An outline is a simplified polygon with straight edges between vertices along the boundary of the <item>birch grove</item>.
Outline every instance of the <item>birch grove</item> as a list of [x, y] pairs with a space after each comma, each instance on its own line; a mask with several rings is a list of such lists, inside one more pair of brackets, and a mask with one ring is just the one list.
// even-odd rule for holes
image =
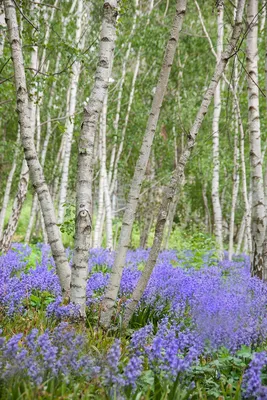
[[[109, 335], [119, 327], [130, 332], [144, 319], [150, 324], [154, 317], [149, 308], [150, 300], [147, 296], [159, 271], [165, 268], [190, 276], [203, 267], [212, 273], [214, 265], [219, 268], [226, 263], [231, 270], [243, 258], [247, 273], [261, 281], [267, 280], [267, 175], [266, 105], [267, 77], [266, 2], [254, 0], [219, 1], [215, 3], [180, 0], [163, 2], [132, 0], [126, 2], [117, 0], [88, 2], [81, 0], [59, 2], [0, 0], [0, 256], [33, 252], [26, 270], [37, 274], [34, 296], [39, 297], [39, 285], [47, 285], [40, 272], [49, 261], [48, 271], [59, 283], [41, 299], [52, 312], [64, 315], [86, 329], [89, 323], [98, 333]], [[29, 291], [27, 307], [37, 307]], [[147, 312], [144, 317], [141, 312], [145, 303]], [[163, 295], [159, 289], [153, 296]], [[27, 279], [18, 273], [18, 280]]]
[[5, 0], [4, 3], [6, 20], [8, 29], [14, 69], [17, 98], [17, 106], [19, 118], [21, 139], [26, 161], [30, 172], [32, 182], [37, 194], [42, 208], [49, 242], [56, 265], [62, 289], [67, 295], [70, 287], [70, 269], [61, 240], [59, 230], [57, 226], [52, 200], [46, 183], [44, 178], [43, 171], [37, 156], [32, 129], [30, 122], [28, 103], [28, 97], [23, 58], [16, 14], [15, 6], [11, 0]]
[[[76, 106], [77, 93], [80, 70], [81, 66], [79, 61], [75, 61], [72, 66], [72, 76], [69, 89], [70, 93], [69, 102], [67, 112], [69, 116], [67, 120], [66, 126], [66, 130], [65, 149], [63, 163], [59, 198], [58, 221], [59, 223], [63, 223], [64, 215], [64, 205], [66, 201], [68, 184], [69, 167], [73, 137], [74, 125], [74, 117]], [[79, 50], [82, 50], [82, 46], [83, 40], [81, 40], [82, 26], [83, 0], [78, 0], [77, 12], [76, 29], [75, 42]]]
[[102, 302], [101, 325], [108, 328], [110, 322], [119, 288], [123, 267], [125, 262], [126, 254], [128, 248], [138, 200], [142, 183], [144, 178], [144, 175], [148, 161], [161, 107], [163, 101], [167, 86], [171, 68], [184, 16], [186, 7], [186, 1], [177, 1], [176, 8], [176, 13], [173, 24], [172, 29], [164, 57], [163, 63], [155, 93], [150, 114], [147, 125], [145, 135], [143, 140], [139, 158], [136, 165], [126, 208], [123, 219], [121, 232], [115, 261], [108, 286]]
[[127, 326], [145, 289], [154, 267], [157, 260], [163, 238], [164, 228], [166, 221], [170, 204], [178, 187], [182, 186], [184, 178], [184, 170], [195, 144], [195, 141], [202, 123], [212, 99], [216, 91], [216, 88], [220, 80], [228, 62], [234, 51], [242, 31], [242, 20], [245, 3], [245, 0], [239, 0], [235, 23], [232, 34], [226, 49], [222, 54], [220, 59], [217, 65], [209, 86], [204, 96], [196, 118], [188, 135], [188, 141], [183, 152], [180, 157], [178, 164], [164, 195], [156, 223], [154, 240], [149, 257], [141, 277], [134, 291], [130, 302], [127, 304], [123, 322], [125, 327]]

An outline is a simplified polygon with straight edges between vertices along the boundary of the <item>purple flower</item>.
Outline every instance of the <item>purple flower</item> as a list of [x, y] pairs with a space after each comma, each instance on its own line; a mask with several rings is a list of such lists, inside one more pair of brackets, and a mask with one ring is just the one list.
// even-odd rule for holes
[[263, 369], [267, 367], [267, 353], [265, 352], [255, 353], [252, 361], [251, 361], [249, 366], [243, 377], [243, 388], [245, 393], [244, 396], [246, 398], [261, 400], [265, 400], [267, 397], [267, 386], [263, 385], [262, 381], [261, 376]]
[[136, 382], [137, 378], [141, 375], [143, 368], [143, 363], [141, 358], [136, 356], [132, 356], [129, 361], [125, 368], [124, 372], [125, 384], [127, 386], [132, 386], [134, 389], [136, 386]]

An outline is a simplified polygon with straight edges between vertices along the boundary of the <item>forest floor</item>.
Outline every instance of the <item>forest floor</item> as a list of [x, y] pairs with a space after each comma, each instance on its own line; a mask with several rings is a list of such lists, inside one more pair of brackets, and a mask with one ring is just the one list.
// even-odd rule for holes
[[[76, 307], [62, 302], [59, 284], [49, 246], [41, 244], [29, 246], [18, 243], [5, 255], [0, 255], [0, 399], [115, 399], [157, 400], [170, 399], [267, 399], [267, 341], [267, 287], [256, 278], [251, 278], [249, 272], [249, 258], [245, 255], [235, 256], [233, 261], [223, 260], [218, 262], [214, 251], [203, 247], [203, 239], [194, 248], [186, 250], [166, 250], [161, 253], [137, 312], [132, 319], [127, 330], [121, 328], [121, 318], [124, 306], [138, 281], [150, 250], [139, 249], [128, 252], [117, 304], [117, 313], [110, 330], [105, 332], [98, 327], [100, 301], [105, 289], [114, 260], [114, 253], [104, 249], [91, 249], [89, 263], [89, 278], [87, 286], [87, 315], [85, 326], [72, 321], [78, 312]], [[73, 253], [68, 249], [69, 260]]]

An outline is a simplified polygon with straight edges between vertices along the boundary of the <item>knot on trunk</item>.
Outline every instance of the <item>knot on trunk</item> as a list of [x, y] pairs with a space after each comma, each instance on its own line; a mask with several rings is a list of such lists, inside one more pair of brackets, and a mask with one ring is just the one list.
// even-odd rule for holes
[[83, 234], [90, 234], [92, 229], [92, 222], [90, 212], [88, 209], [84, 208], [78, 212], [77, 218], [78, 228]]

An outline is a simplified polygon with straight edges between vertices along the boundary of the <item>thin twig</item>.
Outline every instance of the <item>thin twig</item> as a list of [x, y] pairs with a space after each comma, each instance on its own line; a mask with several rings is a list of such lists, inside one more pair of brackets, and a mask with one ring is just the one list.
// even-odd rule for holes
[[6, 78], [0, 81], [0, 85], [1, 84], [12, 79], [13, 77], [14, 79], [14, 75], [10, 76], [12, 77]]
[[31, 3], [41, 6], [44, 6], [52, 8], [59, 10], [61, 10], [61, 8], [57, 7], [56, 6], [45, 3], [41, 3], [30, 0]]
[[16, 2], [16, 0], [13, 0], [15, 4], [16, 7], [25, 20], [37, 31], [38, 31], [38, 28], [36, 27], [35, 26], [27, 17], [22, 11]]
[[5, 105], [3, 104], [9, 103], [13, 101], [12, 99], [8, 100], [7, 100], [0, 102], [0, 106]]

